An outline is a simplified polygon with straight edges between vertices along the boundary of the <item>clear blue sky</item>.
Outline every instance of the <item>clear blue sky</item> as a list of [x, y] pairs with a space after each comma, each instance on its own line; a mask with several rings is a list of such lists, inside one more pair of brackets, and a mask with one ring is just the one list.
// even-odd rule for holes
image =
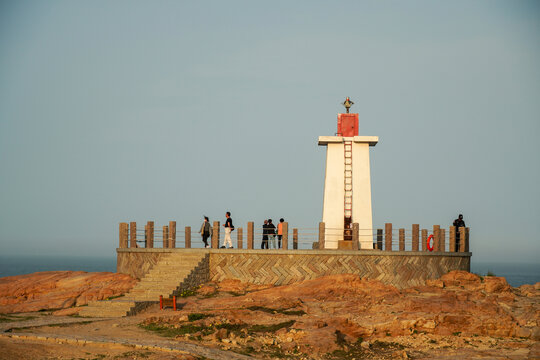
[[155, 220], [158, 227], [176, 219], [180, 226], [199, 226], [202, 214], [223, 221], [224, 211], [231, 210], [237, 226], [270, 217], [285, 217], [293, 227], [314, 227], [321, 220], [325, 149], [317, 146], [317, 136], [336, 133], [336, 113], [344, 111], [340, 103], [349, 95], [356, 105], [352, 109], [360, 114], [360, 134], [380, 136], [379, 144], [371, 150], [374, 226], [392, 222], [397, 227], [449, 225], [460, 211], [471, 228], [473, 260], [538, 262], [540, 252], [540, 1], [337, 1], [229, 1], [0, 1], [0, 253], [114, 255], [119, 222]]

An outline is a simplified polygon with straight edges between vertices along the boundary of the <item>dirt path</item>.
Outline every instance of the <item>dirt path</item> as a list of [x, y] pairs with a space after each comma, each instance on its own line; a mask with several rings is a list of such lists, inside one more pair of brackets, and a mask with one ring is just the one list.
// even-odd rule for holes
[[155, 306], [142, 315], [120, 318], [88, 318], [65, 316], [55, 316], [49, 313], [29, 313], [10, 316], [13, 320], [0, 323], [0, 347], [3, 351], [0, 355], [0, 359], [115, 359], [134, 358], [157, 359], [213, 359], [236, 360], [250, 359], [250, 357], [206, 346], [201, 346], [176, 339], [169, 340], [138, 328], [137, 324], [147, 317], [170, 312], [171, 310], [161, 311]]

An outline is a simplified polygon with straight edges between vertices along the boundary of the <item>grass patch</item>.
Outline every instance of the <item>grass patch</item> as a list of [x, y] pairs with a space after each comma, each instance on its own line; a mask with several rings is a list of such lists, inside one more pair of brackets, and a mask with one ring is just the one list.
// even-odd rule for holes
[[460, 336], [461, 334], [461, 332], [455, 332], [451, 335], [456, 336]]
[[250, 356], [256, 353], [255, 349], [251, 346], [248, 346], [244, 348], [232, 349], [232, 351], [237, 353]]
[[240, 324], [236, 324], [222, 323], [223, 324], [219, 324], [215, 325], [215, 328], [218, 329], [226, 329], [231, 332], [238, 332], [245, 328], [246, 328], [247, 325]]
[[376, 341], [372, 343], [371, 348], [375, 350], [381, 349], [400, 350], [404, 349], [404, 346], [398, 343], [394, 342], [387, 342], [376, 340]]
[[278, 330], [283, 328], [287, 328], [293, 325], [295, 323], [294, 319], [289, 321], [276, 324], [266, 325], [253, 325], [247, 330], [250, 332], [274, 332]]
[[189, 322], [200, 320], [205, 318], [215, 316], [211, 314], [196, 313], [192, 313], [188, 315], [188, 321], [191, 321]]
[[196, 294], [196, 289], [183, 289], [178, 296], [181, 297], [185, 298], [186, 297], [195, 296]]
[[138, 326], [143, 329], [153, 332], [164, 337], [171, 337], [182, 336], [188, 334], [193, 334], [199, 332], [204, 336], [209, 335], [220, 329], [225, 329], [240, 336], [243, 329], [247, 329], [248, 333], [253, 333], [274, 332], [280, 329], [289, 327], [293, 325], [295, 321], [291, 319], [291, 321], [268, 325], [252, 325], [250, 326], [246, 324], [231, 324], [225, 323], [208, 326], [197, 325], [193, 324], [185, 324], [178, 327], [172, 327], [155, 323], [145, 324], [139, 324]]
[[272, 314], [277, 314], [277, 313], [286, 315], [297, 316], [305, 315], [306, 313], [302, 310], [292, 310], [274, 309], [261, 306], [251, 306], [246, 309], [248, 309], [252, 311], [260, 311]]
[[78, 322], [62, 323], [60, 323], [48, 324], [44, 326], [57, 327], [68, 327], [72, 325], [82, 325], [86, 324], [93, 323], [93, 321], [82, 321]]
[[488, 270], [487, 274], [485, 275], [489, 277], [490, 276], [496, 276], [495, 273], [494, 273], [490, 270]]
[[345, 336], [341, 331], [337, 330], [335, 332], [336, 340], [337, 341], [335, 341], [337, 345], [342, 346], [346, 345], [347, 343]]

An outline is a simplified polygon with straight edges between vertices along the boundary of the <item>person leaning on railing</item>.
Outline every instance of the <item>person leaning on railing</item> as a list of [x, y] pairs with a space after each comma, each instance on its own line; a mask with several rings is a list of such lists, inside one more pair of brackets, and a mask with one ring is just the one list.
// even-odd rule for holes
[[462, 227], [466, 227], [465, 223], [463, 219], [463, 215], [461, 214], [459, 214], [457, 219], [454, 220], [453, 225], [456, 229], [456, 235], [455, 248], [455, 252], [459, 252], [460, 246], [460, 233], [459, 228]]
[[283, 233], [283, 227], [284, 219], [282, 218], [280, 218], [280, 221], [277, 227], [277, 234], [278, 242], [278, 246], [279, 250], [281, 248], [281, 244]]
[[274, 226], [271, 219], [268, 219], [267, 232], [268, 230], [268, 240], [270, 245], [272, 249], [276, 249], [275, 234], [275, 224]]

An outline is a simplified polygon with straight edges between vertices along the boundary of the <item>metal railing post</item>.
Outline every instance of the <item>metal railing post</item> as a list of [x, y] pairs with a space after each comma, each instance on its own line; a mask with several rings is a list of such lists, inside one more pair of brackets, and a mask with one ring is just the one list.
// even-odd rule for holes
[[412, 227], [412, 251], [419, 251], [419, 224], [413, 224]]
[[176, 221], [170, 221], [169, 224], [169, 247], [172, 248], [176, 248]]
[[433, 239], [434, 243], [433, 247], [433, 251], [438, 252], [440, 251], [440, 226], [438, 225], [433, 225]]
[[456, 252], [456, 227], [454, 226], [450, 226], [449, 229], [449, 252]]
[[242, 249], [243, 247], [243, 229], [244, 228], [240, 227], [239, 228], [235, 230], [237, 230], [237, 247], [238, 249]]
[[129, 247], [131, 248], [135, 248], [139, 246], [137, 246], [136, 237], [137, 235], [136, 222], [130, 222], [130, 228], [129, 232], [130, 242]]
[[152, 221], [148, 221], [147, 224], [147, 247], [149, 248], [153, 248], [154, 246], [154, 222]]
[[247, 249], [252, 250], [254, 247], [254, 222], [248, 222], [247, 233]]
[[320, 222], [319, 225], [319, 241], [318, 245], [320, 250], [326, 249], [325, 248], [325, 224], [324, 222]]
[[385, 223], [385, 251], [392, 251], [392, 223]]
[[219, 246], [219, 240], [220, 222], [218, 221], [214, 221], [213, 224], [213, 230], [212, 235], [211, 246], [213, 249], [217, 249]]
[[162, 236], [163, 244], [163, 248], [169, 248], [169, 230], [168, 226], [163, 226], [163, 232]]
[[440, 238], [439, 243], [439, 251], [444, 252], [445, 252], [445, 247], [446, 249], [445, 242], [445, 229], [443, 228], [442, 227], [439, 231]]
[[421, 232], [422, 247], [422, 251], [427, 251], [427, 242], [428, 234], [427, 229], [422, 229]]
[[287, 250], [288, 248], [288, 222], [283, 222], [282, 225], [282, 249]]
[[121, 222], [123, 223], [119, 223], [119, 248], [127, 248], [128, 246], [128, 225], [129, 224]]

